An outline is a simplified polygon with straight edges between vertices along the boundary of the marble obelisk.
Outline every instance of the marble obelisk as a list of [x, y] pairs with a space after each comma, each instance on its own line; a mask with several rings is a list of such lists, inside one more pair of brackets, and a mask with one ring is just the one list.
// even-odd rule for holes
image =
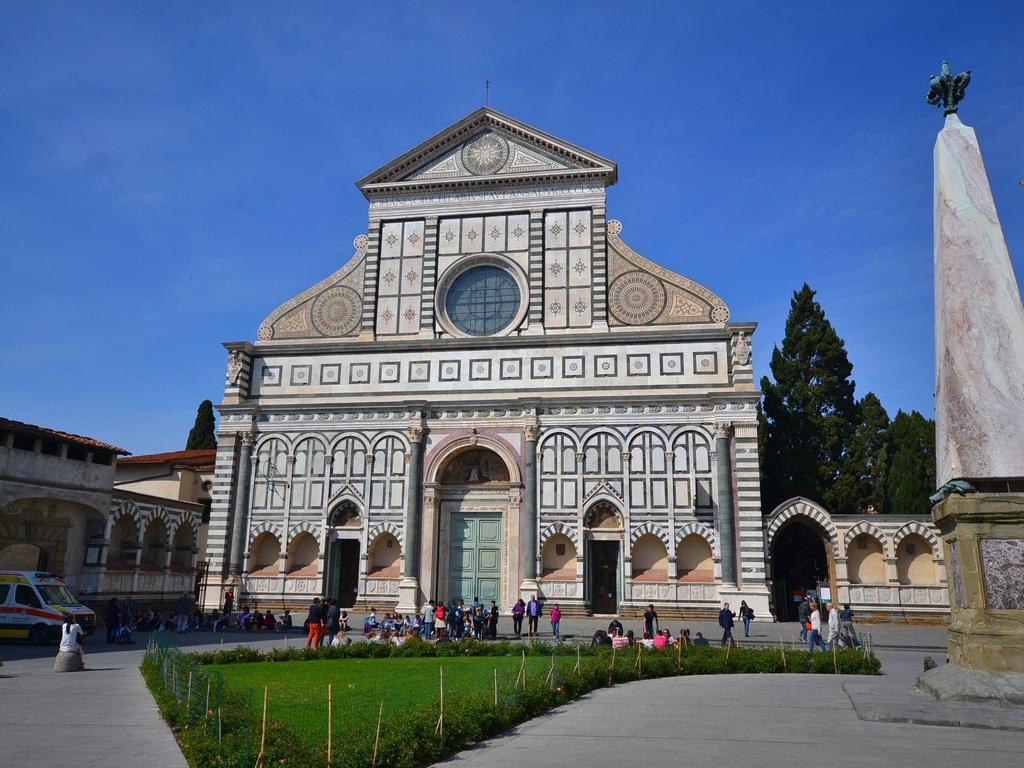
[[945, 122], [934, 148], [934, 227], [937, 481], [940, 487], [931, 515], [941, 534], [951, 612], [948, 634], [949, 664], [938, 666], [919, 677], [918, 686], [940, 699], [1000, 705], [1024, 705], [1024, 330], [1024, 310], [974, 129], [962, 123], [955, 112], [972, 75], [969, 71], [953, 76], [945, 61], [940, 75], [932, 77], [927, 102], [945, 108]]
[[937, 485], [956, 479], [974, 480], [1024, 478], [1024, 309], [974, 129], [962, 123], [955, 112], [947, 115], [934, 147], [934, 239]]

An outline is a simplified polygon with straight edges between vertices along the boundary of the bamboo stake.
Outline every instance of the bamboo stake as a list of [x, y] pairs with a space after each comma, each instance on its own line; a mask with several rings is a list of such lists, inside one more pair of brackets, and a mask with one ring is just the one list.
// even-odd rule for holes
[[580, 670], [581, 660], [581, 647], [579, 643], [577, 643], [577, 661], [573, 671], [574, 674], [579, 674]]
[[[376, 764], [381, 726], [384, 701], [382, 698], [380, 705], [373, 754], [371, 764], [371, 768], [374, 768]], [[442, 729], [441, 733], [443, 737], [443, 691], [442, 694], [442, 720], [438, 722]], [[442, 672], [442, 682], [443, 680], [443, 670]], [[443, 683], [442, 685], [442, 692], [443, 690]]]
[[223, 653], [224, 639], [222, 636], [220, 639], [220, 646], [219, 650]]
[[833, 649], [832, 647], [833, 655], [834, 671], [836, 675], [838, 675], [837, 656], [837, 645], [833, 640]]
[[780, 650], [784, 671], [788, 671], [787, 663], [786, 660], [783, 640], [782, 640], [781, 635], [779, 638]]
[[643, 643], [639, 642], [637, 645], [637, 654], [636, 661], [634, 665], [634, 670], [637, 671], [638, 677], [642, 677], [642, 655]]
[[221, 709], [222, 708], [218, 707], [217, 712], [217, 723], [218, 745], [222, 740], [222, 726]]
[[555, 658], [554, 654], [552, 651], [551, 659], [551, 663], [549, 671], [545, 682], [553, 687], [554, 687]]
[[207, 682], [207, 686], [205, 703], [204, 716], [204, 720], [208, 719], [210, 712], [210, 702], [211, 684], [212, 678], [208, 678]]
[[731, 650], [731, 648], [733, 644], [731, 642], [727, 644], [727, 650], [726, 654], [725, 663], [728, 664]]
[[438, 722], [435, 731], [438, 734], [443, 738], [444, 708], [444, 697], [443, 674], [443, 667], [439, 667], [440, 677], [440, 712]]
[[329, 766], [332, 759], [332, 741], [333, 731], [332, 727], [333, 691], [333, 685], [329, 683], [328, 688], [327, 727], [327, 762]]
[[681, 671], [682, 667], [681, 658], [682, 649], [685, 636], [676, 641], [677, 648], [677, 669]]
[[525, 690], [526, 684], [526, 666], [525, 649], [523, 649], [522, 654], [522, 660], [519, 672], [516, 683], [517, 685], [521, 685]]
[[189, 723], [190, 709], [193, 673], [190, 669], [188, 677], [187, 689], [186, 706], [186, 722], [185, 727], [187, 730]]
[[171, 667], [171, 684], [172, 692], [177, 700], [176, 675], [176, 666], [172, 660]]
[[498, 706], [498, 677], [497, 670], [496, 667], [493, 671], [494, 698], [494, 705], [496, 709]]
[[269, 688], [265, 685], [263, 703], [262, 726], [261, 734], [260, 749], [256, 763], [256, 768], [260, 768], [264, 765], [265, 745], [268, 696]]

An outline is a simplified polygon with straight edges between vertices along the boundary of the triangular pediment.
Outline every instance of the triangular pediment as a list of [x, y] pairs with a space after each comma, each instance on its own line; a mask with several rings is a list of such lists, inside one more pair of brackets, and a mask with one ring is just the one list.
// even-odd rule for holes
[[376, 193], [440, 186], [481, 186], [491, 182], [498, 184], [567, 179], [598, 179], [608, 186], [616, 181], [617, 170], [614, 162], [485, 107], [473, 113], [359, 181], [357, 185], [368, 198]]

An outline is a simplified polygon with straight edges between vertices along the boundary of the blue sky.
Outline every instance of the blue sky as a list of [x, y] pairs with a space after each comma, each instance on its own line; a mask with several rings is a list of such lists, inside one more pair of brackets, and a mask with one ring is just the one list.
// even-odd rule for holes
[[623, 239], [649, 258], [707, 285], [728, 301], [734, 319], [760, 322], [754, 341], [756, 374], [766, 373], [772, 345], [780, 341], [791, 293], [807, 280], [848, 345], [859, 396], [873, 389], [893, 415], [900, 408], [932, 413], [932, 146], [943, 116], [922, 98], [943, 57], [975, 74], [960, 116], [977, 129], [1017, 274], [1024, 272], [1024, 56], [1024, 4], [1012, 2], [720, 3], [512, 3], [4, 3], [0, 20], [0, 414], [109, 440], [137, 453], [182, 448], [199, 400], [220, 398], [227, 340], [252, 339], [263, 316], [349, 259], [353, 237], [366, 229], [366, 204], [353, 182], [482, 104], [484, 78], [493, 80], [491, 106], [619, 162], [620, 182], [609, 191], [609, 216], [624, 221]]

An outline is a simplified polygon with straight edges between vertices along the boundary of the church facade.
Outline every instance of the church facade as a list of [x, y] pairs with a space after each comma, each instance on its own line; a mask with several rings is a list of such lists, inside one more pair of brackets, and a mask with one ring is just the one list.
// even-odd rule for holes
[[725, 600], [745, 599], [762, 617], [769, 613], [765, 525], [759, 493], [756, 392], [751, 364], [752, 322], [734, 321], [718, 294], [641, 256], [626, 244], [623, 224], [607, 215], [606, 192], [618, 176], [614, 162], [484, 107], [357, 182], [369, 204], [368, 231], [355, 238], [353, 258], [333, 274], [274, 310], [259, 327], [255, 342], [229, 342], [207, 553], [210, 605], [231, 584], [237, 597], [265, 604], [304, 603], [318, 594], [337, 597], [343, 605], [394, 606], [409, 612], [432, 598], [496, 600], [504, 608], [534, 593], [570, 611], [627, 615], [651, 603], [668, 613], [710, 614]]

